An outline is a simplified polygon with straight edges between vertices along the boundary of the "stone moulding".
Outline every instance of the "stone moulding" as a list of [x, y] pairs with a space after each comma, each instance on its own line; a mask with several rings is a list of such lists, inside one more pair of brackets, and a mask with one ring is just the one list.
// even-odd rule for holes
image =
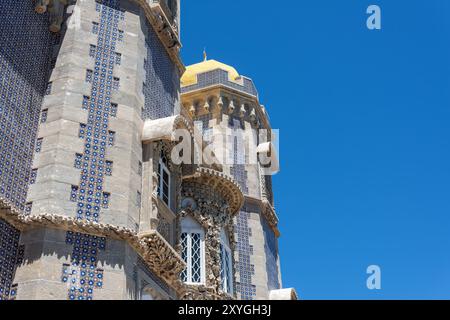
[[25, 215], [12, 208], [8, 204], [3, 198], [0, 198], [0, 218], [2, 218], [15, 227], [22, 231], [32, 228], [41, 227], [45, 227], [88, 234], [125, 241], [140, 255], [154, 273], [163, 279], [170, 285], [180, 290], [179, 277], [179, 273], [186, 267], [185, 263], [172, 246], [156, 231], [151, 231], [143, 235], [139, 235], [131, 229], [111, 225], [92, 222], [80, 221], [76, 219], [53, 214], [33, 215]]
[[173, 27], [164, 12], [164, 10], [159, 3], [151, 0], [132, 0], [139, 4], [143, 9], [145, 13], [147, 18], [155, 30], [158, 36], [164, 45], [168, 53], [173, 60], [176, 64], [180, 73], [180, 75], [184, 73], [185, 67], [180, 57], [179, 53], [182, 46], [179, 38], [177, 30]]
[[263, 207], [262, 208], [262, 212], [267, 221], [269, 225], [272, 229], [277, 237], [279, 237], [280, 233], [278, 229], [278, 224], [279, 220], [274, 209], [271, 204], [267, 199], [263, 199], [262, 202]]
[[182, 177], [184, 181], [194, 180], [202, 184], [210, 187], [223, 197], [229, 205], [230, 214], [235, 215], [239, 211], [242, 206], [244, 202], [244, 196], [240, 187], [231, 176], [229, 176], [222, 172], [217, 171], [213, 169], [202, 167], [198, 167], [194, 174], [187, 176]]

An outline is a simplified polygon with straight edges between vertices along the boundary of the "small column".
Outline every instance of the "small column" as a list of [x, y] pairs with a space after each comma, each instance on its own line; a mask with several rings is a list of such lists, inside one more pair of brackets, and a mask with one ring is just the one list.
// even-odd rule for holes
[[153, 159], [154, 157], [153, 143], [143, 145], [143, 165], [142, 172], [143, 176], [142, 195], [142, 204], [140, 216], [139, 233], [144, 235], [152, 230], [152, 220], [157, 218], [157, 213], [153, 208], [153, 193], [157, 191], [157, 177], [154, 177]]

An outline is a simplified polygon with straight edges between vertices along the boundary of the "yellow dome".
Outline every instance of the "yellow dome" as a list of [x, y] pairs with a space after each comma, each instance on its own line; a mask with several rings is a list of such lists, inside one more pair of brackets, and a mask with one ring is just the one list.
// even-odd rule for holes
[[228, 65], [222, 63], [215, 60], [205, 60], [205, 61], [186, 67], [186, 70], [181, 79], [181, 86], [188, 86], [192, 85], [197, 84], [197, 75], [199, 74], [218, 69], [228, 71], [229, 79], [231, 81], [236, 81], [240, 76], [236, 69]]

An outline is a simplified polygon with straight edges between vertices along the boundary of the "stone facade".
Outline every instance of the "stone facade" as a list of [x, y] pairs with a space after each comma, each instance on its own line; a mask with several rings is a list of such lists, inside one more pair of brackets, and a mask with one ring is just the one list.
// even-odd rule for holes
[[[222, 73], [217, 86], [204, 93], [202, 80], [192, 86], [180, 85], [185, 68], [178, 55], [181, 47], [179, 37], [180, 5], [178, 0], [34, 0], [5, 0], [0, 2], [0, 122], [0, 299], [67, 299], [71, 300], [118, 299], [267, 299], [281, 288], [277, 242], [278, 231], [269, 179], [263, 176], [259, 166], [233, 166], [174, 163], [173, 152], [175, 146], [174, 133], [178, 128], [187, 130], [195, 147], [191, 159], [197, 158], [207, 144], [197, 141], [194, 134], [198, 121], [210, 128], [238, 119], [247, 128], [257, 125], [270, 129], [263, 107], [258, 104], [244, 117], [235, 117], [230, 111], [230, 101], [257, 103], [256, 88], [247, 77], [240, 83], [224, 81]], [[212, 106], [194, 114], [191, 107], [206, 100]], [[186, 219], [192, 219], [194, 228], [198, 223], [199, 233], [185, 231]]]

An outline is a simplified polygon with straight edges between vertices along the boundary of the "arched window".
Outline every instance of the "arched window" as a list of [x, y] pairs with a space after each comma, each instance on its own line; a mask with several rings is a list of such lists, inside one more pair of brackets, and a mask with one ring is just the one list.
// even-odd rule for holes
[[221, 283], [221, 287], [224, 292], [231, 294], [233, 293], [233, 275], [232, 254], [229, 241], [227, 234], [223, 228], [221, 231], [220, 254], [220, 259], [221, 263], [220, 267]]
[[181, 274], [181, 279], [188, 284], [203, 284], [205, 281], [205, 260], [204, 237], [205, 236], [203, 228], [191, 217], [187, 216], [181, 220], [181, 236], [180, 240], [182, 257], [186, 263], [187, 267]]

